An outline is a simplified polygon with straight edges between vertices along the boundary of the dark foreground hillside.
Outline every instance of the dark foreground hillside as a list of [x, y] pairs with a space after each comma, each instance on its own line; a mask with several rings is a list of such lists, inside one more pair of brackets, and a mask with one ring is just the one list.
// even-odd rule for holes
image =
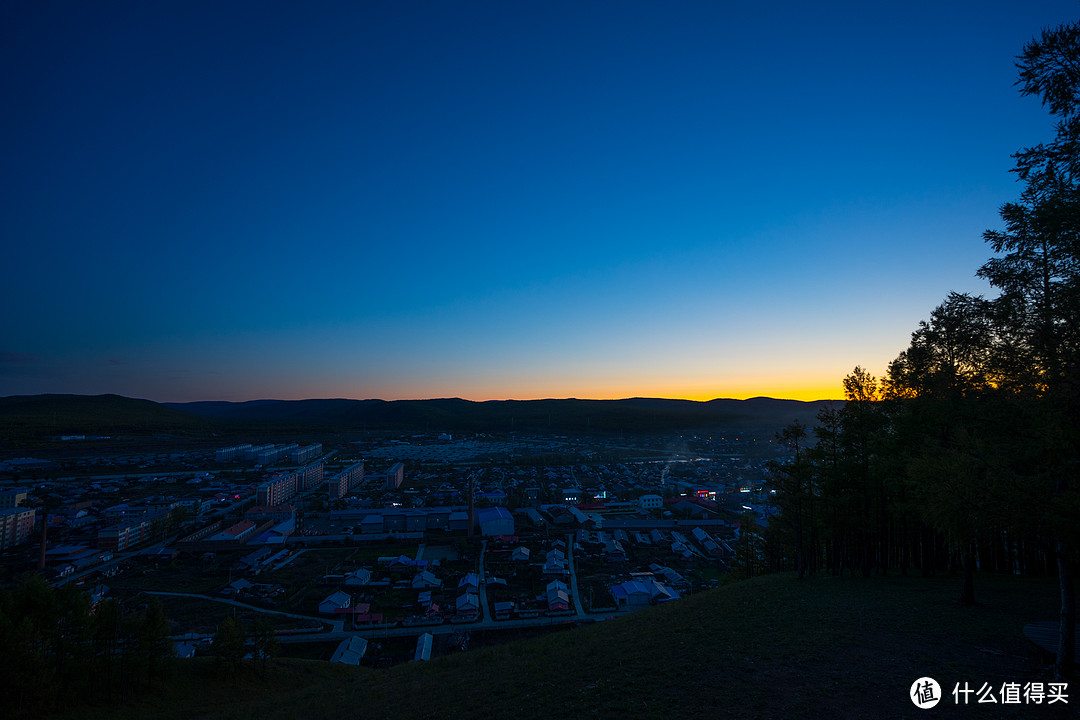
[[[1056, 618], [1056, 581], [984, 576], [977, 578], [979, 606], [957, 606], [955, 578], [814, 578], [801, 582], [785, 574], [730, 585], [634, 615], [536, 639], [493, 646], [432, 661], [380, 670], [350, 668], [311, 661], [281, 661], [262, 678], [250, 667], [232, 680], [208, 661], [177, 665], [168, 690], [150, 692], [128, 705], [75, 712], [67, 717], [120, 718], [233, 718], [337, 720], [348, 718], [807, 718], [1074, 718], [1080, 694], [1066, 704], [975, 704], [958, 708], [950, 693], [957, 682], [977, 690], [987, 682], [999, 692], [1004, 682], [1025, 683], [1050, 679], [1020, 631], [1026, 622]], [[946, 695], [936, 708], [921, 711], [907, 698], [911, 684], [922, 675], [936, 678]]]

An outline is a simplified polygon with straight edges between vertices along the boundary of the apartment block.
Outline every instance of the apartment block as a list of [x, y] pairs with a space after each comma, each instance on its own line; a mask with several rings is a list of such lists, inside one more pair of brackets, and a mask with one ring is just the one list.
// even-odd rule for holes
[[316, 462], [307, 465], [299, 470], [302, 478], [301, 483], [301, 488], [306, 491], [317, 487], [323, 482], [325, 473], [323, 462]]
[[0, 508], [14, 508], [19, 507], [21, 503], [27, 499], [28, 494], [28, 490], [24, 488], [12, 488], [0, 491]]
[[99, 548], [118, 552], [122, 552], [135, 547], [152, 539], [155, 527], [167, 520], [167, 516], [162, 514], [133, 518], [99, 530], [97, 543]]
[[27, 540], [34, 526], [36, 514], [35, 510], [31, 508], [6, 507], [0, 509], [0, 551], [21, 544]]
[[398, 461], [388, 469], [386, 473], [386, 489], [391, 490], [400, 488], [403, 482], [404, 464]]
[[295, 464], [302, 464], [310, 462], [322, 454], [322, 443], [316, 443], [311, 445], [296, 448], [291, 451], [289, 455], [291, 462]]
[[249, 444], [242, 444], [240, 445], [216, 450], [215, 457], [216, 462], [227, 462], [238, 459], [244, 458], [246, 453], [252, 446]]
[[299, 471], [293, 471], [288, 473], [280, 473], [270, 478], [256, 489], [256, 504], [263, 506], [281, 505], [287, 502], [296, 494], [301, 476]]

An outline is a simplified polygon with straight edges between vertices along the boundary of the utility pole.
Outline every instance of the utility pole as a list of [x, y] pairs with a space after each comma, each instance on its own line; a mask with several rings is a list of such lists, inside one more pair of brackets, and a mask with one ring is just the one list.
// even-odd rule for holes
[[473, 472], [469, 478], [469, 500], [468, 523], [468, 537], [472, 537], [474, 533], [475, 490], [476, 478], [477, 472]]
[[43, 516], [41, 542], [39, 564], [39, 571], [44, 571], [46, 567], [47, 530], [48, 524], [48, 511], [47, 506], [43, 506]]

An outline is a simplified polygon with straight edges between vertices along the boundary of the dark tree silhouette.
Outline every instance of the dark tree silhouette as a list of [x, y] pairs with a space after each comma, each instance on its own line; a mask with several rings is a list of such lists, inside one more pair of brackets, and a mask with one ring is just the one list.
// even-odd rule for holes
[[222, 621], [212, 641], [212, 651], [230, 670], [234, 676], [239, 669], [245, 653], [245, 645], [246, 639], [243, 627], [230, 616]]
[[1070, 481], [1080, 466], [1080, 171], [1080, 24], [1076, 23], [1045, 31], [1026, 45], [1017, 63], [1021, 93], [1039, 97], [1057, 122], [1054, 140], [1018, 151], [1015, 170], [1026, 185], [1018, 202], [1006, 204], [1000, 212], [1006, 229], [986, 232], [985, 238], [996, 254], [978, 273], [1002, 292], [994, 302], [994, 319], [1009, 351], [1022, 356], [1023, 368], [1001, 364], [1014, 372], [1017, 389], [1031, 396], [1041, 427], [1031, 429], [1044, 450], [1041, 460], [1029, 472], [1049, 493], [1048, 501], [1062, 600], [1059, 647], [1055, 667], [1058, 676], [1071, 675], [1075, 652], [1075, 594], [1073, 581], [1080, 537], [1075, 520], [1080, 509], [1075, 486]]

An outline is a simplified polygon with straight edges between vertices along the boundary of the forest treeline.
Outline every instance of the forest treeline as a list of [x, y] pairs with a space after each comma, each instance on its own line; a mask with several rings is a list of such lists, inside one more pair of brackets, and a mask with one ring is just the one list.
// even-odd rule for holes
[[[71, 583], [56, 588], [34, 573], [11, 589], [0, 588], [0, 690], [6, 718], [32, 718], [75, 707], [106, 706], [165, 688], [172, 674], [176, 653], [170, 622], [159, 598], [140, 594], [121, 602], [111, 597], [98, 597]], [[216, 657], [215, 674], [235, 677], [248, 657], [253, 668], [263, 675], [277, 654], [278, 644], [272, 625], [261, 617], [248, 624], [226, 616], [218, 625], [209, 651]]]
[[8, 717], [33, 717], [64, 706], [74, 698], [80, 703], [105, 703], [123, 699], [140, 690], [159, 686], [167, 680], [174, 649], [169, 623], [160, 602], [155, 597], [126, 610], [113, 598], [97, 601], [87, 592], [71, 583], [56, 589], [36, 574], [12, 589], [0, 589], [0, 687]]
[[766, 569], [796, 569], [800, 576], [811, 573], [957, 572], [962, 578], [960, 602], [975, 603], [974, 570], [1058, 575], [1062, 594], [1061, 637], [1055, 671], [1068, 675], [1075, 656], [1075, 574], [1080, 535], [1080, 103], [1080, 27], [1079, 23], [1048, 30], [1026, 45], [1017, 60], [1020, 93], [1040, 98], [1055, 122], [1053, 140], [1014, 153], [1015, 169], [1023, 192], [1001, 208], [1002, 229], [983, 233], [993, 255], [976, 272], [997, 291], [992, 298], [952, 292], [913, 332], [910, 344], [878, 379], [859, 367], [844, 379], [845, 405], [822, 410], [812, 431], [801, 423], [792, 423], [777, 436], [790, 448], [787, 461], [774, 465], [771, 479], [778, 516], [757, 534], [767, 541], [742, 561]]

